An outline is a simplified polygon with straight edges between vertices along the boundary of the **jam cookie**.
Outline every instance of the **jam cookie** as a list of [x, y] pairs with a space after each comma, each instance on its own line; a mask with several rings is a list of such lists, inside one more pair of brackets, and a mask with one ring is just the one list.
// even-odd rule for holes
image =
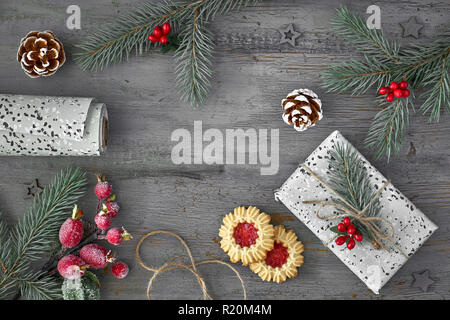
[[222, 225], [219, 231], [219, 235], [222, 239], [220, 243], [222, 249], [229, 255], [231, 262], [237, 262], [241, 260], [244, 266], [264, 259], [268, 251], [272, 250], [274, 245], [274, 227], [270, 223], [270, 216], [264, 213], [260, 213], [259, 209], [250, 205], [248, 208], [242, 207], [235, 208], [233, 213], [229, 213], [224, 217]]
[[304, 259], [301, 253], [305, 250], [304, 249], [302, 242], [297, 240], [297, 236], [293, 230], [286, 231], [283, 225], [279, 225], [275, 227], [275, 241], [274, 248], [268, 252], [266, 258], [258, 262], [250, 264], [250, 269], [259, 275], [262, 280], [267, 281], [273, 281], [278, 283], [286, 281], [287, 277], [291, 278], [296, 277], [298, 273], [297, 268], [303, 264]]

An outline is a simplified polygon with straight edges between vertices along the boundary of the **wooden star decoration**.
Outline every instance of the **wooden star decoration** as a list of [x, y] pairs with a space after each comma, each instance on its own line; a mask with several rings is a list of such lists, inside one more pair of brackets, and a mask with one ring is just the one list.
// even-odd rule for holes
[[423, 292], [427, 292], [430, 285], [435, 282], [429, 277], [429, 270], [426, 270], [421, 273], [415, 272], [411, 275], [414, 277], [414, 282], [412, 283], [412, 287], [420, 288]]
[[39, 183], [38, 179], [36, 177], [32, 183], [26, 184], [25, 185], [27, 191], [26, 198], [32, 198], [36, 196], [37, 194], [41, 193], [44, 189]]
[[403, 33], [402, 37], [406, 37], [410, 35], [416, 38], [417, 40], [419, 37], [419, 30], [423, 28], [423, 25], [417, 22], [417, 18], [415, 16], [411, 17], [410, 17], [408, 21], [400, 24], [401, 25], [403, 29]]
[[281, 35], [280, 44], [287, 43], [288, 43], [292, 46], [295, 47], [295, 40], [302, 34], [294, 30], [294, 25], [291, 23], [285, 28], [277, 30], [279, 31]]

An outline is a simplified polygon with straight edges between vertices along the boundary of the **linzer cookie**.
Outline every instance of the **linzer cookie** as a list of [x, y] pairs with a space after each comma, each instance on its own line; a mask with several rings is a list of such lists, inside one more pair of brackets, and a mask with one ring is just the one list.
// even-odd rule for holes
[[274, 246], [274, 228], [270, 223], [270, 216], [264, 213], [261, 213], [259, 209], [250, 205], [248, 208], [242, 207], [235, 208], [233, 213], [229, 213], [224, 217], [222, 225], [219, 231], [219, 235], [222, 239], [220, 243], [222, 248], [229, 256], [232, 262], [242, 261], [245, 266], [263, 259], [266, 257], [268, 251], [272, 250]]
[[267, 281], [273, 281], [278, 283], [285, 282], [287, 278], [293, 278], [297, 276], [298, 272], [297, 268], [303, 264], [304, 259], [302, 255], [304, 248], [302, 242], [297, 240], [297, 236], [293, 230], [286, 231], [283, 225], [279, 225], [275, 227], [275, 238], [274, 248], [268, 252], [266, 258], [258, 262], [250, 264], [250, 269], [259, 275], [262, 280]]

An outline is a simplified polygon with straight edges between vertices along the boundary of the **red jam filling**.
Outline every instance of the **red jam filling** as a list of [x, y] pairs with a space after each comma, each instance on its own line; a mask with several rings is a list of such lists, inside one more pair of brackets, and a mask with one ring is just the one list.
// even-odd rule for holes
[[254, 223], [250, 223], [244, 222], [245, 223], [240, 223], [235, 227], [233, 235], [234, 238], [236, 243], [240, 245], [242, 247], [249, 247], [254, 244], [256, 243], [256, 239], [258, 238], [258, 229], [254, 227]]
[[284, 265], [287, 261], [289, 254], [287, 248], [280, 243], [275, 242], [274, 247], [267, 255], [265, 260], [266, 264], [274, 268], [280, 267]]

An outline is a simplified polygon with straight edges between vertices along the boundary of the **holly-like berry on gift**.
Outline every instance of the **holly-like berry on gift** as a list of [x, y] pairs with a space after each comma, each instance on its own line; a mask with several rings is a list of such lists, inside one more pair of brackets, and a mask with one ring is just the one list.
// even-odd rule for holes
[[345, 223], [340, 223], [337, 225], [337, 229], [338, 231], [343, 233], [347, 231], [347, 227], [343, 224]]
[[355, 241], [359, 242], [363, 240], [363, 238], [362, 234], [357, 231], [356, 227], [351, 221], [350, 217], [345, 217], [342, 221], [342, 222], [338, 224], [336, 228], [338, 233], [341, 234], [336, 238], [335, 243], [340, 246], [344, 244], [345, 243], [347, 243], [346, 247], [350, 250], [351, 250], [355, 247], [356, 243]]
[[356, 241], [361, 242], [363, 239], [363, 237], [361, 233], [357, 232], [355, 232], [355, 235], [354, 233], [353, 237]]
[[106, 181], [104, 176], [97, 175], [97, 179], [98, 181], [95, 187], [94, 191], [98, 199], [105, 199], [111, 196], [112, 190], [112, 188], [110, 184]]
[[72, 216], [66, 219], [65, 221], [61, 226], [59, 232], [59, 238], [60, 242], [64, 247], [68, 248], [72, 248], [78, 245], [83, 237], [84, 231], [83, 224], [81, 219], [83, 215], [83, 211], [81, 210], [75, 205], [72, 212]]
[[57, 269], [61, 276], [66, 279], [80, 279], [84, 274], [86, 270], [89, 266], [83, 259], [77, 256], [73, 255], [67, 255], [60, 259], [57, 266]]
[[350, 238], [350, 239], [347, 244], [347, 248], [350, 250], [352, 250], [355, 246], [356, 243], [355, 242], [353, 238]]
[[335, 241], [337, 245], [342, 245], [346, 242], [349, 237], [349, 235], [345, 235], [347, 236], [341, 236], [337, 237], [336, 241]]
[[348, 227], [351, 223], [351, 219], [349, 217], [345, 217], [343, 220], [343, 223], [346, 224], [344, 225]]
[[115, 263], [114, 264], [111, 269], [113, 276], [118, 279], [122, 279], [126, 277], [127, 276], [129, 271], [129, 267], [123, 262], [120, 261]]
[[352, 224], [350, 224], [347, 229], [347, 233], [350, 235], [354, 235], [354, 234], [356, 231], [356, 229], [354, 225]]
[[116, 245], [120, 245], [123, 240], [128, 241], [126, 240], [131, 240], [133, 237], [127, 232], [125, 228], [120, 229], [122, 228], [112, 228], [108, 231], [106, 236], [107, 240], [110, 244]]
[[96, 244], [86, 244], [80, 251], [80, 257], [91, 267], [95, 269], [105, 268], [108, 264], [114, 261], [115, 259], [110, 250], [108, 250], [100, 245]]

